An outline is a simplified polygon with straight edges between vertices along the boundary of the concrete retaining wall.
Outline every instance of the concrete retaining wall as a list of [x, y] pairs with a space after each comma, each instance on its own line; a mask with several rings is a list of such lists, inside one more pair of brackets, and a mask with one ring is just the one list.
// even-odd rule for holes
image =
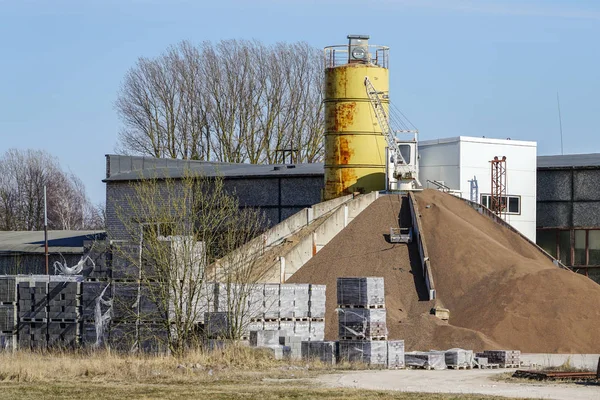
[[342, 230], [351, 222], [351, 220], [378, 198], [378, 192], [371, 192], [371, 193], [351, 198], [351, 196], [346, 196], [342, 198], [331, 200], [331, 204], [335, 204], [337, 199], [339, 207], [323, 220], [315, 223], [320, 223], [313, 233], [300, 239], [299, 243], [297, 244], [284, 255], [280, 257], [282, 264], [281, 276], [284, 281], [288, 279], [301, 267], [307, 262]]

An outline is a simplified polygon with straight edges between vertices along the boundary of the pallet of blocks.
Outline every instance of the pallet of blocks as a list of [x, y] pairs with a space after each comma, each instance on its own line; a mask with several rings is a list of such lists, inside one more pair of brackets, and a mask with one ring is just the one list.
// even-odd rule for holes
[[502, 368], [518, 368], [521, 363], [520, 358], [521, 352], [518, 350], [485, 350], [484, 352], [475, 354], [478, 357], [483, 357], [487, 358], [488, 364], [498, 364]]
[[342, 277], [337, 279], [337, 293], [338, 307], [343, 308], [383, 308], [385, 303], [384, 284], [384, 279], [381, 277]]
[[302, 359], [309, 361], [318, 361], [330, 365], [334, 365], [336, 362], [336, 352], [337, 346], [336, 342], [332, 341], [302, 341], [301, 348]]
[[443, 352], [445, 356], [445, 360], [447, 368], [456, 369], [472, 369], [474, 364], [474, 354], [472, 350], [466, 350], [458, 348], [453, 348], [455, 349], [450, 349]]
[[384, 301], [384, 285], [383, 278], [373, 277], [342, 277], [337, 279], [338, 327], [339, 342], [338, 347], [338, 357], [339, 361], [359, 362], [371, 365], [388, 365], [388, 351], [386, 317], [386, 313]]
[[388, 354], [387, 341], [350, 340], [346, 340], [342, 341], [339, 341], [339, 361], [356, 362], [372, 365], [377, 365], [386, 366], [388, 361]]
[[341, 340], [350, 340], [367, 339], [371, 340], [377, 338], [383, 340], [387, 339], [386, 312], [385, 308], [372, 309], [358, 308], [338, 308], [338, 335]]
[[387, 350], [388, 354], [387, 365], [389, 369], [398, 369], [405, 368], [405, 349], [404, 340], [387, 340]]
[[406, 367], [415, 368], [420, 368], [430, 370], [430, 369], [441, 370], [446, 369], [445, 354], [442, 352], [405, 352], [405, 361]]

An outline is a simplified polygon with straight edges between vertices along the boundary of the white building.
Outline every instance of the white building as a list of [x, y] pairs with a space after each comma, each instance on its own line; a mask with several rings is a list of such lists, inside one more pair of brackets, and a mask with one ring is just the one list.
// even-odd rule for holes
[[419, 142], [419, 179], [424, 188], [436, 188], [435, 180], [458, 192], [461, 196], [488, 206], [491, 190], [491, 159], [506, 157], [506, 192], [508, 199], [508, 209], [505, 216], [505, 220], [534, 242], [536, 238], [536, 150], [537, 142], [469, 137], [457, 137]]

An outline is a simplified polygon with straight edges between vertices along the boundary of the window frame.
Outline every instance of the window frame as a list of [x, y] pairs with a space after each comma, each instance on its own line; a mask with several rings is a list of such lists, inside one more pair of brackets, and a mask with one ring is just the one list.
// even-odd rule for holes
[[[507, 210], [502, 212], [503, 214], [510, 215], [522, 215], [522, 208], [521, 195], [507, 195], [501, 197], [506, 199]], [[487, 193], [481, 193], [480, 196], [480, 204], [488, 208], [489, 210], [491, 203], [491, 194]], [[512, 212], [507, 209], [510, 207], [510, 199], [514, 199], [516, 198], [518, 202], [518, 212]]]

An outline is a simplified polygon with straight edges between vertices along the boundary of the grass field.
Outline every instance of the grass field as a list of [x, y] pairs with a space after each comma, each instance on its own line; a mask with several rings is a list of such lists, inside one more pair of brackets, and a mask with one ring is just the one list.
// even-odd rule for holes
[[144, 399], [249, 399], [258, 398], [266, 400], [275, 399], [429, 399], [438, 400], [461, 399], [494, 399], [490, 397], [471, 395], [445, 395], [321, 388], [309, 379], [319, 374], [335, 372], [345, 369], [361, 368], [356, 365], [344, 365], [335, 370], [318, 363], [293, 363], [273, 360], [267, 353], [244, 347], [236, 347], [212, 353], [195, 352], [180, 360], [165, 356], [152, 357], [114, 354], [103, 352], [90, 354], [80, 353], [32, 353], [24, 352], [0, 354], [0, 399], [99, 399], [139, 398]]

